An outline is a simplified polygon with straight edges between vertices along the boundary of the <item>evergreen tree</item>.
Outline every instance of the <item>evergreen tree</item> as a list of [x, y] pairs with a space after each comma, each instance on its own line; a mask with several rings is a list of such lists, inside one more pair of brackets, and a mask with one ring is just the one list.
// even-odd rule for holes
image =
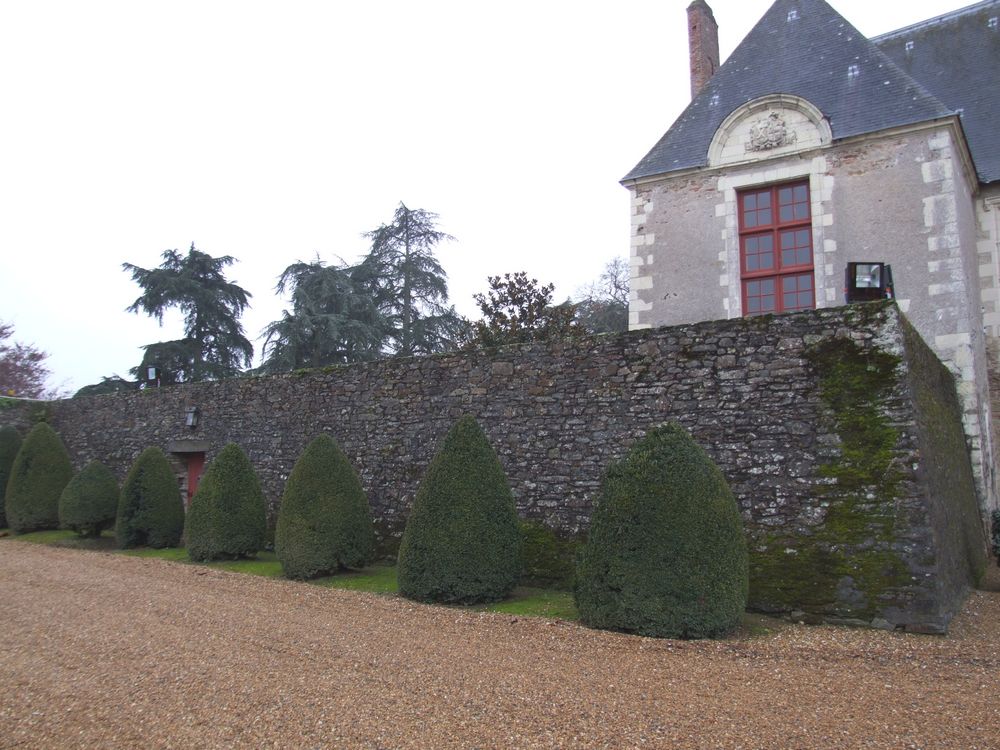
[[185, 524], [185, 539], [188, 555], [192, 560], [203, 561], [252, 557], [264, 546], [266, 539], [266, 504], [259, 480], [248, 458], [241, 448], [235, 444], [227, 444], [211, 463], [201, 479], [188, 509]]
[[287, 481], [278, 516], [275, 539], [275, 551], [287, 578], [306, 579], [337, 572], [340, 568], [360, 568], [370, 563], [374, 553], [374, 530], [368, 501], [358, 477], [349, 461], [337, 444], [329, 435], [321, 434], [308, 445], [296, 463]]
[[59, 497], [73, 474], [72, 465], [61, 439], [48, 424], [42, 422], [35, 425], [23, 442], [12, 464], [6, 489], [5, 504], [6, 516], [10, 529], [18, 534], [59, 527], [58, 506]]
[[387, 326], [387, 350], [394, 354], [404, 356], [452, 350], [466, 333], [467, 325], [452, 307], [444, 306], [448, 299], [446, 274], [434, 255], [434, 249], [440, 242], [455, 239], [437, 228], [438, 215], [422, 209], [410, 209], [401, 202], [390, 222], [364, 235], [371, 240], [371, 248], [359, 269], [371, 289], [379, 311]]
[[558, 305], [552, 305], [553, 284], [539, 286], [537, 279], [529, 279], [525, 272], [487, 277], [490, 288], [486, 294], [475, 294], [474, 298], [482, 313], [482, 318], [473, 323], [471, 345], [486, 347], [570, 338], [584, 332], [574, 320], [575, 306], [568, 302]]
[[282, 318], [269, 324], [264, 331], [264, 362], [261, 369], [265, 372], [279, 372], [375, 359], [380, 355], [386, 328], [376, 303], [365, 269], [343, 265], [328, 266], [318, 258], [310, 263], [297, 262], [287, 267], [280, 277], [275, 290], [280, 294], [291, 293], [292, 312], [284, 311]]
[[398, 580], [400, 594], [415, 600], [454, 603], [495, 602], [507, 596], [517, 583], [521, 572], [521, 535], [511, 490], [497, 456], [480, 426], [472, 416], [463, 416], [450, 430], [429, 466], [417, 492], [402, 538], [398, 560]]
[[5, 426], [0, 429], [0, 528], [7, 528], [7, 523], [5, 507], [6, 490], [12, 467], [16, 456], [21, 446], [21, 439], [16, 429], [12, 426]]
[[132, 391], [137, 389], [139, 384], [135, 382], [126, 380], [117, 375], [103, 376], [100, 382], [81, 387], [73, 396], [73, 398], [89, 396], [112, 394]]
[[73, 477], [60, 495], [58, 509], [60, 526], [74, 531], [81, 536], [92, 537], [99, 537], [103, 529], [112, 527], [115, 521], [120, 494], [117, 481], [111, 471], [99, 461], [93, 461]]
[[575, 597], [581, 620], [592, 627], [633, 632], [644, 635], [674, 638], [698, 638], [725, 635], [737, 626], [746, 605], [748, 589], [748, 556], [739, 510], [726, 481], [709, 457], [680, 426], [672, 424], [652, 430], [607, 471], [577, 571]]
[[159, 448], [151, 447], [142, 452], [131, 468], [122, 486], [116, 521], [116, 537], [118, 546], [123, 549], [144, 546], [159, 548], [177, 546], [180, 541], [184, 523], [184, 508], [176, 477], [165, 454]]
[[230, 256], [215, 258], [197, 250], [193, 243], [187, 255], [183, 256], [176, 250], [167, 250], [162, 254], [163, 262], [158, 268], [146, 269], [124, 262], [123, 267], [144, 291], [126, 310], [130, 312], [143, 312], [158, 319], [161, 325], [166, 308], [177, 307], [184, 315], [185, 338], [148, 345], [142, 363], [130, 372], [142, 379], [148, 366], [158, 366], [163, 382], [188, 382], [234, 376], [251, 363], [254, 348], [244, 334], [239, 318], [248, 306], [250, 294], [235, 283], [226, 279], [224, 269], [236, 260]]

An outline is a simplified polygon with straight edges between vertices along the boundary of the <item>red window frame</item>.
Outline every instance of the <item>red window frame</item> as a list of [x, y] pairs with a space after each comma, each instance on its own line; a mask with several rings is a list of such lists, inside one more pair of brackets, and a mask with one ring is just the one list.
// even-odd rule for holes
[[815, 308], [815, 283], [810, 194], [808, 180], [742, 190], [738, 192], [739, 231], [742, 311], [745, 316], [784, 312]]

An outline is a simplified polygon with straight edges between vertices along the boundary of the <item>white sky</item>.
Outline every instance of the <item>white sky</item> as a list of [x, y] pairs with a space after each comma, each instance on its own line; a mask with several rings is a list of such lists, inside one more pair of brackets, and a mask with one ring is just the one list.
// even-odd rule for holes
[[[72, 390], [138, 364], [141, 345], [182, 336], [179, 315], [164, 324], [123, 311], [140, 293], [120, 265], [158, 266], [163, 249], [187, 250], [192, 241], [205, 253], [238, 257], [228, 276], [253, 294], [252, 308], [242, 320], [251, 341], [285, 304], [272, 292], [277, 276], [289, 263], [313, 258], [357, 260], [367, 249], [361, 233], [389, 220], [398, 202], [440, 213], [440, 227], [458, 239], [437, 253], [449, 275], [451, 300], [464, 315], [478, 316], [472, 294], [486, 290], [486, 275], [525, 270], [565, 298], [598, 275], [607, 259], [629, 253], [628, 192], [617, 183], [660, 137], [689, 102], [685, 0], [515, 0], [489, 4], [467, 0], [261, 1], [0, 0], [0, 320], [15, 324], [17, 339], [48, 351], [53, 384]], [[968, 0], [833, 0], [832, 5], [868, 37], [965, 6]], [[709, 0], [718, 21], [724, 60], [770, 5], [770, 0]]]

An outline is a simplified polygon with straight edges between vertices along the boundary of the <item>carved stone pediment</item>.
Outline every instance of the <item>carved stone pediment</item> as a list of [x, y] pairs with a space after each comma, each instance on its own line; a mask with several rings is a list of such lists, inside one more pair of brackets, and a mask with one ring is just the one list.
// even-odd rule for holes
[[778, 112], [771, 111], [766, 117], [756, 121], [751, 126], [749, 139], [744, 146], [747, 153], [765, 151], [797, 143], [797, 134], [794, 129], [789, 128], [786, 122]]

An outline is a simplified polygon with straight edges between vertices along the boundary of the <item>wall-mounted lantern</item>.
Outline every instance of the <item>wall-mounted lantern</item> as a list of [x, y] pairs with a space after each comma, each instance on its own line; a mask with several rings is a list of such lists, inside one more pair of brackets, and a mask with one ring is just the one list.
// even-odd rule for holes
[[186, 416], [185, 423], [187, 427], [193, 429], [197, 427], [199, 423], [200, 413], [199, 409], [193, 406], [186, 409]]
[[895, 299], [891, 265], [879, 262], [854, 262], [847, 265], [845, 294], [847, 303], [870, 301], [886, 299]]
[[146, 379], [143, 385], [145, 387], [160, 387], [159, 369], [155, 366], [148, 366], [146, 370]]

